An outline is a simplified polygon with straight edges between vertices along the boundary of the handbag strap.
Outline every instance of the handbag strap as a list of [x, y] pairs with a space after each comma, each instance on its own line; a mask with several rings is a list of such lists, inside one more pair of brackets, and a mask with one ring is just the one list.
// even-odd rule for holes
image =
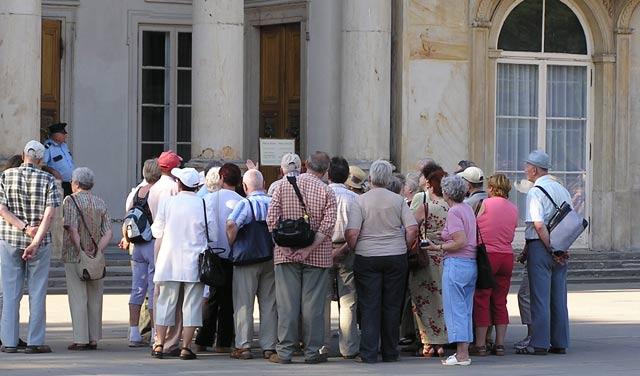
[[541, 190], [551, 202], [556, 209], [557, 210], [559, 210], [559, 208], [558, 206], [547, 191], [542, 187], [538, 185], [533, 186]]
[[203, 210], [205, 222], [205, 231], [208, 243], [211, 242], [209, 235], [208, 224], [207, 214], [206, 209], [206, 204], [204, 198], [202, 200], [203, 206]]
[[482, 200], [480, 200], [477, 207], [475, 211], [476, 227], [476, 238], [477, 244], [484, 244], [484, 243], [479, 227], [477, 220], [477, 215], [481, 207], [484, 200], [483, 198]]
[[287, 179], [291, 185], [292, 185], [301, 205], [303, 209], [304, 214], [310, 217], [309, 215], [305, 204], [299, 188], [296, 181], [296, 177], [294, 176], [287, 176]]
[[426, 238], [427, 226], [427, 222], [429, 214], [429, 209], [426, 200], [428, 193], [429, 192], [424, 192], [423, 201], [424, 214], [424, 218], [422, 224], [424, 237]]
[[78, 204], [73, 195], [68, 196], [70, 197], [74, 204], [80, 216], [82, 222], [87, 231], [88, 234], [97, 251], [98, 249], [98, 245], [91, 233], [91, 231], [88, 226], [86, 222], [83, 214]]

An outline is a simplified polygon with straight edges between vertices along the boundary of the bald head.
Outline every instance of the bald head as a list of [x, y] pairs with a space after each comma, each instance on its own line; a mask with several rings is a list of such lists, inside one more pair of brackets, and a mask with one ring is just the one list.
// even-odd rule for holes
[[246, 193], [248, 194], [252, 192], [257, 191], [263, 190], [264, 186], [264, 180], [262, 175], [260, 171], [255, 169], [250, 169], [245, 172], [243, 179], [243, 185], [244, 183]]

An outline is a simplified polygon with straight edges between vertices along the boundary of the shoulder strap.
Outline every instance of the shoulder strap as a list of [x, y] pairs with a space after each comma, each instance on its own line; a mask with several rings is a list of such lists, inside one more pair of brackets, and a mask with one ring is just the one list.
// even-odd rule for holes
[[477, 244], [484, 244], [477, 220], [477, 216], [484, 199], [483, 199], [478, 202], [478, 205], [475, 211], [476, 227], [476, 238]]
[[287, 176], [287, 179], [291, 185], [292, 185], [301, 205], [305, 214], [309, 216], [307, 209], [300, 191], [296, 181], [296, 177], [294, 176]]
[[427, 226], [427, 222], [429, 214], [429, 209], [426, 200], [428, 193], [429, 192], [424, 192], [423, 201], [424, 214], [424, 218], [422, 224], [424, 235], [426, 238]]
[[558, 205], [555, 202], [550, 195], [543, 187], [537, 185], [533, 186], [541, 190], [551, 202], [556, 209], [559, 209]]
[[206, 204], [204, 198], [202, 198], [203, 208], [204, 217], [205, 221], [205, 231], [208, 243], [209, 242], [211, 242], [209, 235], [208, 224], [207, 214], [206, 209]]
[[74, 204], [80, 216], [84, 226], [86, 229], [92, 242], [96, 248], [96, 252], [99, 246], [93, 237], [89, 228], [86, 222], [82, 212], [73, 195], [68, 196], [70, 197]]
[[478, 203], [475, 209], [474, 214], [477, 219], [477, 217], [481, 207], [484, 200], [485, 199], [481, 199]]
[[[252, 201], [247, 198], [246, 198], [248, 205], [249, 205], [252, 216], [252, 220], [255, 221], [256, 221], [256, 218], [255, 213], [251, 202]], [[257, 202], [256, 203], [257, 205]]]

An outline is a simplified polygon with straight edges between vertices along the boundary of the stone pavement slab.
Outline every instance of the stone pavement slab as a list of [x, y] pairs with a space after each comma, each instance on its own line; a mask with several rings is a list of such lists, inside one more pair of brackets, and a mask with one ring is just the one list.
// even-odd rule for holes
[[[519, 322], [515, 290], [508, 296], [512, 323], [507, 336], [507, 356], [474, 357], [472, 367], [443, 368], [438, 360], [405, 356], [397, 363], [360, 364], [339, 358], [330, 358], [328, 363], [317, 365], [305, 365], [302, 358], [295, 358], [293, 365], [276, 365], [260, 359], [242, 361], [230, 359], [227, 355], [202, 353], [197, 360], [187, 361], [176, 359], [151, 359], [147, 348], [129, 349], [126, 342], [128, 297], [124, 295], [106, 295], [104, 307], [104, 340], [100, 342], [98, 351], [72, 352], [65, 349], [71, 340], [70, 319], [66, 295], [48, 296], [48, 311], [47, 342], [52, 346], [54, 353], [37, 355], [0, 353], [0, 376], [27, 375], [278, 375], [368, 375], [490, 375], [495, 376], [534, 375], [627, 376], [640, 374], [640, 284], [625, 284], [577, 285], [570, 288], [569, 305], [571, 320], [572, 345], [567, 355], [527, 356], [514, 354], [511, 345], [525, 335], [525, 329]], [[21, 310], [24, 322], [28, 313], [26, 297]], [[27, 329], [23, 323], [22, 333]], [[334, 314], [334, 328], [337, 321]]]

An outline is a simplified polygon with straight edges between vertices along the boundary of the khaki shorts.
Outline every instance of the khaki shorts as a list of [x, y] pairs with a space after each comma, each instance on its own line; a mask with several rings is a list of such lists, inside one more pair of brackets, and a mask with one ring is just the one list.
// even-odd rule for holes
[[156, 283], [156, 287], [159, 291], [158, 298], [154, 308], [155, 313], [156, 325], [167, 326], [175, 326], [175, 316], [180, 288], [184, 289], [184, 298], [182, 307], [183, 319], [183, 326], [188, 327], [197, 327], [202, 326], [202, 311], [203, 293], [204, 285], [199, 282], [187, 282], [166, 281]]

